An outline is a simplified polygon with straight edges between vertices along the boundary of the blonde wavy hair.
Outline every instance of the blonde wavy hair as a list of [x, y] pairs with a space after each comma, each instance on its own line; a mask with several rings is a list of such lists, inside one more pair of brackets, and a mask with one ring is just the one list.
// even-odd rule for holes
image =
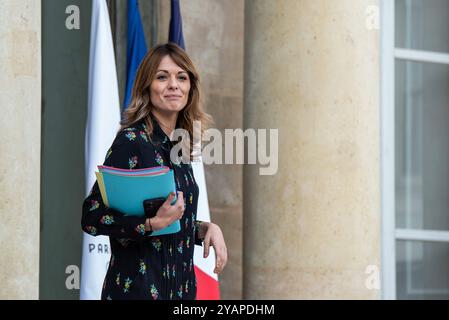
[[177, 45], [173, 43], [165, 43], [153, 47], [146, 55], [138, 68], [132, 90], [131, 100], [124, 114], [121, 123], [120, 131], [133, 125], [140, 120], [145, 119], [146, 131], [151, 140], [153, 129], [153, 125], [151, 120], [152, 114], [151, 112], [154, 107], [151, 101], [151, 84], [155, 77], [160, 63], [163, 58], [168, 55], [177, 65], [188, 73], [191, 85], [186, 106], [179, 112], [177, 120], [176, 127], [184, 129], [189, 133], [190, 143], [190, 150], [193, 150], [193, 121], [200, 121], [201, 125], [201, 138], [206, 129], [213, 123], [212, 117], [203, 110], [200, 101], [200, 81], [199, 76], [193, 63], [185, 51]]

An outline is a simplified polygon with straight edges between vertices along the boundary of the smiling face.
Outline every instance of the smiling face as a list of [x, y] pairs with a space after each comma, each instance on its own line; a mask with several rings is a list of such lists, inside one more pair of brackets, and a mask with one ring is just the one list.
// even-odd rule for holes
[[157, 111], [161, 113], [166, 113], [179, 112], [187, 105], [189, 93], [191, 87], [190, 80], [188, 73], [176, 64], [168, 54], [162, 58], [154, 78], [151, 84], [151, 94], [150, 96], [152, 104]]

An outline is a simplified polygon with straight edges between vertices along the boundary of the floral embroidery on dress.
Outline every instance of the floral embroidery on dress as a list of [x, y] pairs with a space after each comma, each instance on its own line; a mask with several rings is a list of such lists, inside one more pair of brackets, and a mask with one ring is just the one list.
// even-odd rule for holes
[[193, 202], [193, 195], [191, 192], [189, 195], [189, 203], [192, 204]]
[[133, 156], [133, 157], [129, 159], [129, 169], [132, 169], [136, 167], [138, 161], [138, 157], [137, 156]]
[[186, 247], [189, 248], [190, 248], [189, 244], [190, 246], [190, 236], [188, 236], [186, 242]]
[[177, 293], [178, 297], [181, 298], [182, 298], [183, 292], [182, 286], [183, 287], [182, 285], [181, 285], [178, 292]]
[[189, 183], [188, 178], [186, 174], [184, 174], [184, 176], [187, 187], [189, 186]]
[[109, 215], [105, 215], [104, 217], [103, 215], [100, 221], [101, 224], [110, 225], [114, 223], [114, 219], [113, 216]]
[[173, 250], [172, 245], [170, 245], [169, 250], [170, 256], [172, 256], [172, 252]]
[[182, 253], [183, 251], [183, 239], [178, 245], [177, 249], [179, 253]]
[[170, 271], [169, 264], [167, 264], [166, 267], [167, 274], [167, 278], [170, 279]]
[[136, 138], [136, 134], [132, 131], [130, 131], [125, 134], [125, 135], [129, 140], [130, 141], [134, 141]]
[[91, 226], [87, 226], [86, 229], [87, 230], [89, 234], [94, 235], [96, 235], [97, 231], [97, 229], [95, 227]]
[[145, 132], [143, 131], [141, 131], [139, 132], [141, 137], [144, 141], [148, 142], [148, 138]]
[[160, 239], [158, 238], [153, 238], [151, 242], [152, 242], [153, 247], [159, 252], [161, 249], [162, 243]]
[[139, 273], [143, 274], [142, 275], [146, 274], [147, 267], [144, 261], [141, 258], [139, 265]]
[[189, 282], [187, 279], [185, 286], [185, 293], [188, 293], [188, 282]]
[[172, 277], [174, 278], [176, 274], [175, 266], [176, 267], [174, 264], [172, 267]]
[[187, 266], [187, 262], [183, 262], [183, 270], [185, 273]]
[[164, 164], [164, 162], [160, 154], [156, 151], [155, 152], [155, 161], [161, 166], [165, 165]]
[[115, 281], [118, 287], [119, 285], [120, 287], [120, 274], [119, 272], [116, 276], [116, 280]]
[[98, 201], [96, 200], [91, 200], [91, 206], [89, 210], [90, 211], [92, 211], [98, 209], [100, 205]]
[[128, 293], [131, 285], [133, 281], [132, 281], [128, 276], [125, 280], [123, 291], [124, 293]]
[[153, 299], [155, 300], [157, 299], [159, 294], [157, 289], [153, 283], [150, 288], [150, 291]]
[[144, 235], [145, 233], [145, 226], [144, 224], [140, 224], [136, 226], [135, 231], [141, 235]]
[[173, 292], [174, 291], [170, 290], [170, 300], [174, 299], [173, 298]]

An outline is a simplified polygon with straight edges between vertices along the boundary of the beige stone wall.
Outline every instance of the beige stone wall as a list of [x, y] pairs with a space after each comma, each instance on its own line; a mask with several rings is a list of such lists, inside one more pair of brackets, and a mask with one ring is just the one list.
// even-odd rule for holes
[[0, 188], [0, 215], [2, 222], [0, 226], [0, 244], [1, 248], [0, 259], [0, 299], [37, 299], [39, 291], [39, 221], [40, 191], [41, 83], [41, 1], [29, 0], [0, 0], [0, 86], [1, 90], [0, 101], [1, 112], [0, 121]]
[[[194, 62], [200, 74], [203, 92], [203, 100], [206, 111], [214, 117], [216, 127], [224, 133], [224, 128], [242, 128], [243, 104], [243, 50], [244, 0], [182, 0], [181, 7], [186, 50]], [[218, 224], [222, 229], [228, 249], [228, 264], [223, 273], [219, 275], [221, 298], [226, 299], [242, 299], [242, 165], [206, 165], [205, 170], [207, 187], [212, 221]], [[170, 15], [170, 1], [161, 1], [160, 2], [159, 27], [159, 42], [164, 42], [168, 40], [168, 31]]]
[[257, 167], [249, 166], [244, 171], [244, 298], [317, 299], [379, 299], [379, 290], [370, 290], [364, 285], [367, 278], [365, 271], [368, 265], [380, 265], [380, 239], [379, 124], [379, 35], [377, 30], [369, 30], [366, 26], [366, 8], [371, 5], [378, 5], [378, 1], [369, 0], [286, 0], [282, 1], [260, 0], [247, 0], [245, 8], [245, 94], [244, 125], [253, 128], [279, 128], [279, 172], [273, 176], [259, 176]]

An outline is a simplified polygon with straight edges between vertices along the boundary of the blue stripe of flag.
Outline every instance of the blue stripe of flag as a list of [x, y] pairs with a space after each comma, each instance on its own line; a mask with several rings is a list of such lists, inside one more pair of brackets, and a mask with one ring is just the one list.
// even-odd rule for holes
[[169, 34], [169, 42], [173, 42], [175, 43], [185, 50], [185, 46], [182, 27], [182, 21], [180, 7], [180, 1], [178, 0], [171, 0], [171, 14]]
[[147, 51], [146, 43], [143, 28], [137, 0], [128, 0], [128, 8], [127, 12], [128, 18], [127, 45], [127, 73], [125, 94], [123, 112], [127, 108], [130, 102], [131, 98], [132, 87], [134, 82], [137, 70]]

